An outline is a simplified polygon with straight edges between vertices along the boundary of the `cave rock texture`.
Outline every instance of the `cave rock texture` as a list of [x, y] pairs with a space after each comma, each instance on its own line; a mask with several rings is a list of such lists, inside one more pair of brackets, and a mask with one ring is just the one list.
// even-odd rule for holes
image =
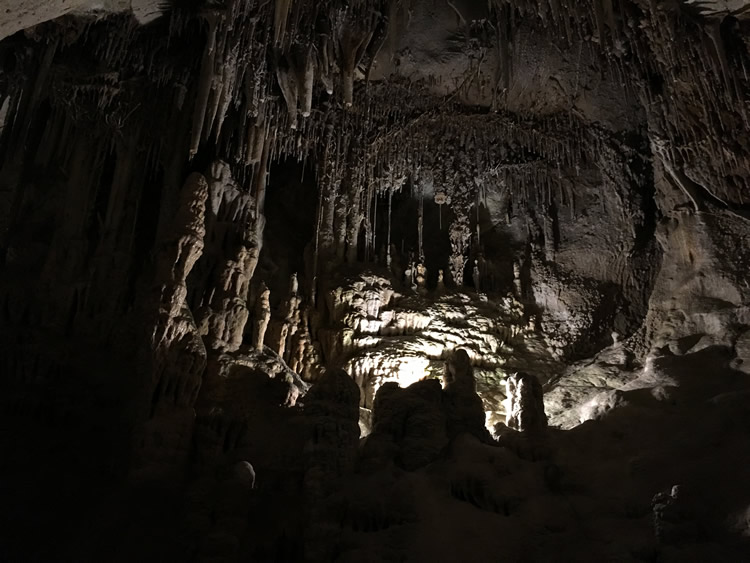
[[750, 2], [742, 0], [1, 0], [0, 10], [0, 562], [310, 562], [750, 562], [750, 316]]

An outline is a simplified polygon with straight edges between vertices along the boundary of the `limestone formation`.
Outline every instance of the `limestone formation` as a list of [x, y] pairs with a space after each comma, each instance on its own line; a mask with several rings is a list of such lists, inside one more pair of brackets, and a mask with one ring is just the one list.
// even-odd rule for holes
[[415, 383], [404, 389], [400, 388], [395, 382], [386, 383], [379, 389], [375, 397], [372, 414], [372, 430], [362, 449], [363, 462], [370, 471], [395, 461], [398, 466], [410, 471], [424, 466], [437, 459], [448, 441], [446, 414], [444, 410], [440, 385], [437, 380], [426, 380]]
[[194, 414], [193, 406], [198, 396], [206, 363], [206, 350], [200, 338], [192, 313], [186, 303], [187, 290], [186, 279], [203, 251], [205, 231], [205, 213], [208, 188], [205, 178], [199, 174], [193, 174], [187, 180], [180, 194], [179, 206], [171, 227], [159, 245], [151, 294], [144, 316], [151, 325], [150, 340], [141, 347], [141, 365], [150, 375], [146, 405], [142, 406], [146, 420], [141, 420], [136, 435], [140, 438], [133, 454], [133, 472], [146, 480], [167, 475], [180, 470], [180, 464], [186, 462], [189, 452]]
[[439, 295], [445, 291], [444, 276], [444, 271], [445, 270], [441, 269], [438, 272], [438, 277], [437, 282], [436, 291]]
[[474, 265], [472, 271], [472, 280], [474, 284], [474, 287], [477, 292], [481, 291], [481, 276], [479, 267], [478, 260], [474, 260]]
[[296, 274], [291, 274], [287, 299], [283, 305], [282, 310], [282, 318], [278, 332], [278, 339], [275, 348], [279, 356], [286, 359], [292, 352], [289, 345], [292, 342], [299, 327], [300, 319], [300, 309], [301, 299], [298, 293], [298, 283]]
[[746, 0], [329, 0], [4, 0], [0, 13], [0, 472], [3, 506], [0, 557], [3, 561], [559, 561], [750, 561], [750, 494], [744, 488], [750, 456], [750, 283], [750, 135], [750, 3]]
[[507, 398], [508, 403], [506, 424], [510, 428], [524, 432], [535, 433], [547, 428], [547, 417], [544, 411], [544, 404], [542, 387], [537, 378], [529, 374], [520, 372], [509, 376], [506, 380]]
[[427, 271], [425, 266], [421, 262], [416, 265], [416, 279], [415, 279], [418, 292], [422, 295], [426, 295], [427, 292], [426, 287], [426, 279]]
[[257, 264], [261, 244], [258, 238], [258, 223], [263, 220], [257, 213], [255, 202], [237, 186], [226, 163], [218, 161], [212, 164], [209, 185], [209, 213], [207, 217], [208, 237], [212, 244], [211, 256], [207, 258], [207, 263], [212, 263], [212, 274], [209, 279], [209, 286], [196, 313], [201, 333], [210, 349], [219, 352], [232, 352], [238, 350], [243, 341], [245, 326], [249, 317], [248, 299], [250, 282]]
[[467, 432], [486, 442], [493, 442], [485, 425], [485, 413], [482, 401], [476, 392], [476, 384], [469, 355], [465, 349], [459, 349], [454, 351], [446, 362], [443, 383], [446, 399], [449, 436], [454, 437], [463, 432]]
[[271, 317], [270, 298], [270, 291], [264, 283], [262, 283], [259, 292], [255, 309], [255, 322], [253, 334], [253, 345], [259, 353], [263, 350], [265, 335]]
[[468, 226], [468, 218], [459, 214], [457, 218], [450, 228], [450, 240], [452, 251], [449, 261], [450, 263], [450, 271], [454, 284], [459, 287], [463, 286], [464, 276], [464, 268], [467, 262], [468, 244], [470, 236], [470, 230]]

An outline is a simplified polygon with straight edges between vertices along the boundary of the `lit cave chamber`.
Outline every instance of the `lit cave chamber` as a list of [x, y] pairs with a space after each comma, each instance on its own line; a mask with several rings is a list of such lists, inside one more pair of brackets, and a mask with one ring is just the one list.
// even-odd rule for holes
[[0, 562], [381, 563], [750, 562], [750, 331], [750, 0], [0, 0]]

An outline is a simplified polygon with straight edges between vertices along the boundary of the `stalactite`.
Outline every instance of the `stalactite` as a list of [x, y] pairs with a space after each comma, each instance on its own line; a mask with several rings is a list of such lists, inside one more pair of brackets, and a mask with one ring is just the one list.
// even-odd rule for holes
[[238, 68], [238, 52], [239, 44], [235, 44], [230, 50], [229, 54], [225, 57], [225, 61], [222, 67], [224, 72], [221, 76], [218, 93], [215, 93], [216, 99], [216, 116], [213, 123], [214, 138], [218, 141], [219, 137], [231, 103], [235, 96], [234, 88], [237, 80]]
[[301, 97], [301, 115], [306, 118], [310, 116], [312, 111], [312, 105], [314, 89], [314, 82], [315, 72], [314, 61], [309, 48], [304, 52], [303, 61], [298, 67], [300, 75], [297, 80], [301, 90], [300, 99]]
[[289, 118], [290, 128], [296, 130], [298, 125], [297, 119], [299, 96], [299, 91], [297, 79], [297, 74], [293, 68], [281, 66], [279, 63], [276, 70], [277, 79], [283, 95], [287, 108]]
[[354, 71], [360, 63], [373, 36], [374, 30], [366, 28], [368, 21], [359, 21], [351, 16], [341, 21], [337, 45], [338, 58], [340, 63], [342, 95], [343, 101], [346, 106], [353, 106]]
[[196, 100], [193, 118], [193, 127], [190, 146], [190, 156], [197, 154], [199, 145], [202, 137], [211, 90], [213, 79], [215, 63], [217, 31], [219, 22], [215, 16], [209, 16], [208, 21], [209, 26], [208, 33], [208, 37], [202, 60]]
[[287, 26], [290, 8], [293, 0], [275, 0], [274, 7], [274, 36], [273, 38], [274, 44], [281, 44], [286, 33]]

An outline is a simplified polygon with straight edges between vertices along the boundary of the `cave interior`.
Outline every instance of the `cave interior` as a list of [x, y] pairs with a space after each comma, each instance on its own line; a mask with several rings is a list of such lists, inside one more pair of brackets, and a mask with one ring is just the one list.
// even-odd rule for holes
[[2, 0], [0, 12], [0, 514], [0, 561], [23, 562], [381, 563], [750, 562], [750, 407], [750, 1], [730, 0]]

